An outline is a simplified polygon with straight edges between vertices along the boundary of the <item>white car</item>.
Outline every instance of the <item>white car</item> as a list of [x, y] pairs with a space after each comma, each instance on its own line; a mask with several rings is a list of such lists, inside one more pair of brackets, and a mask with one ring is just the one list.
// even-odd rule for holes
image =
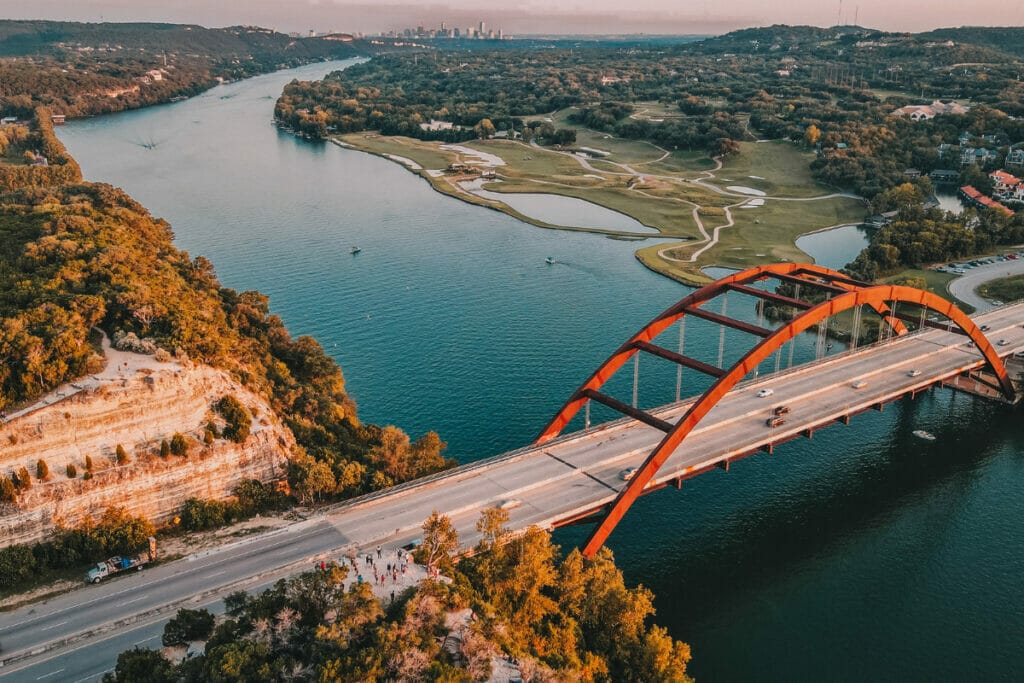
[[619, 478], [624, 481], [629, 481], [634, 478], [638, 469], [637, 467], [632, 467], [621, 470], [619, 473]]
[[511, 498], [501, 501], [497, 507], [501, 510], [509, 510], [517, 508], [522, 505], [522, 500]]
[[915, 369], [910, 371], [906, 374], [910, 377], [916, 377], [921, 375], [923, 373], [919, 370]]
[[759, 398], [763, 398], [768, 397], [774, 394], [774, 390], [769, 388], [765, 388], [758, 391], [755, 395]]
[[997, 345], [1001, 346], [1005, 346], [1009, 344], [1010, 342], [1006, 339], [999, 339], [997, 343]]
[[867, 382], [863, 380], [856, 380], [851, 386], [855, 389], [861, 389], [867, 386]]

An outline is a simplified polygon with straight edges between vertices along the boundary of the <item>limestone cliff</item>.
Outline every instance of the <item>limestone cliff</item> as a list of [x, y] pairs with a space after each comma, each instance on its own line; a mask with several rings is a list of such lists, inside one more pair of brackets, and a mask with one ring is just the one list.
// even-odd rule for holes
[[[225, 372], [195, 362], [171, 360], [160, 363], [152, 356], [106, 349], [106, 369], [57, 390], [34, 405], [10, 415], [0, 427], [0, 472], [8, 476], [24, 466], [31, 475], [32, 487], [20, 494], [16, 504], [0, 507], [0, 546], [39, 540], [58, 523], [70, 527], [114, 504], [158, 522], [171, 518], [188, 497], [224, 499], [243, 478], [267, 481], [281, 478], [294, 439], [263, 398], [239, 385]], [[211, 406], [229, 393], [243, 403], [252, 417], [252, 432], [242, 444], [218, 438], [208, 445], [202, 441], [208, 421], [219, 422]], [[187, 456], [160, 456], [160, 444], [177, 433], [184, 435], [190, 445]], [[50, 468], [45, 482], [35, 478], [39, 459]], [[118, 444], [128, 453], [129, 462], [118, 465], [116, 454]], [[86, 477], [86, 456], [93, 462], [91, 477]], [[77, 468], [76, 477], [68, 477], [68, 464]]]

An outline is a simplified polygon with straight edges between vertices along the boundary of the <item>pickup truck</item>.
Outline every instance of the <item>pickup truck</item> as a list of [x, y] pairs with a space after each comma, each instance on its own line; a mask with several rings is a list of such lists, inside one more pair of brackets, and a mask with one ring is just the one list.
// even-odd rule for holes
[[156, 539], [150, 536], [148, 551], [132, 556], [115, 556], [96, 564], [88, 570], [85, 579], [86, 583], [98, 583], [106, 577], [132, 570], [140, 571], [147, 565], [155, 561], [157, 556], [156, 551]]

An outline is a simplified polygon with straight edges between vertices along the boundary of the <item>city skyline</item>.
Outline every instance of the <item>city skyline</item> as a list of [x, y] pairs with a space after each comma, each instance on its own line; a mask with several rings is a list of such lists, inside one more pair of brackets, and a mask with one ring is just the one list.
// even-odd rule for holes
[[403, 0], [369, 3], [364, 0], [309, 0], [287, 5], [271, 0], [242, 0], [211, 3], [204, 0], [182, 0], [171, 6], [155, 0], [36, 0], [30, 4], [15, 0], [0, 0], [0, 17], [12, 19], [42, 19], [99, 22], [152, 21], [220, 26], [254, 24], [286, 32], [328, 31], [378, 33], [420, 26], [437, 29], [443, 21], [450, 27], [475, 27], [482, 21], [509, 34], [573, 34], [602, 33], [717, 34], [741, 28], [781, 23], [826, 26], [857, 23], [865, 27], [894, 31], [921, 31], [942, 27], [966, 25], [1008, 26], [1024, 25], [1024, 3], [1009, 7], [1005, 0], [979, 0], [970, 4], [943, 0], [907, 0], [896, 5], [885, 0], [837, 0], [831, 3], [794, 0], [768, 10], [758, 0], [734, 0], [725, 10], [710, 0], [691, 2], [683, 9], [668, 0], [649, 0], [633, 3], [627, 11], [616, 0], [594, 0], [586, 3], [570, 0], [542, 3], [527, 0], [514, 10], [483, 8], [466, 0], [450, 0], [444, 3], [414, 4]]

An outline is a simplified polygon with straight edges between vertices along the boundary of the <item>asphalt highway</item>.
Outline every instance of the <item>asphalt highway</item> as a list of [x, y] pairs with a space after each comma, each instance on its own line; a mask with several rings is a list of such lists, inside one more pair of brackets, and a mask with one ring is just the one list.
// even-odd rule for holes
[[[383, 545], [389, 550], [419, 538], [421, 524], [435, 509], [451, 517], [464, 548], [478, 541], [475, 525], [482, 510], [499, 505], [509, 508], [511, 528], [550, 527], [607, 505], [625, 484], [620, 471], [640, 465], [664, 434], [656, 429], [626, 418], [390, 489], [326, 511], [321, 516], [216, 550], [82, 588], [35, 605], [0, 614], [1, 680], [83, 680], [113, 666], [117, 653], [136, 644], [157, 644], [163, 621], [185, 600], [188, 607], [219, 602], [219, 596], [234, 589], [262, 585], [273, 572], [300, 571], [315, 558], [347, 556]], [[984, 364], [980, 353], [964, 336], [942, 330], [929, 330], [881, 345], [839, 355], [741, 384], [720, 402], [668, 460], [654, 481], [661, 484], [816, 428]], [[989, 325], [988, 336], [1003, 357], [1024, 348], [1024, 303], [975, 315], [977, 323]], [[687, 401], [654, 411], [663, 420], [675, 421], [692, 403]], [[92, 628], [142, 614], [141, 621], [89, 637]], [[765, 426], [773, 408], [784, 404], [790, 411], [783, 426]], [[71, 646], [51, 647], [55, 642], [74, 637], [80, 639]], [[771, 396], [757, 397], [758, 390], [771, 388]]]

